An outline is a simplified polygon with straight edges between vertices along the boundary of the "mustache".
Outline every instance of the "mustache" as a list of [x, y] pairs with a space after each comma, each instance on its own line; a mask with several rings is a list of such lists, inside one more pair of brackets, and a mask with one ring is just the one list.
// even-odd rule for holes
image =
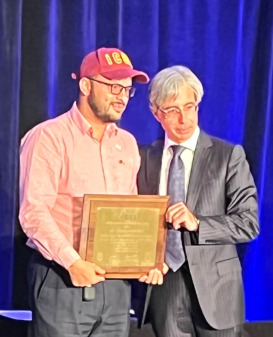
[[126, 106], [125, 103], [121, 102], [123, 103], [119, 102], [113, 102], [111, 103], [112, 105], [117, 104], [121, 105], [125, 107]]
[[111, 104], [119, 104], [125, 106], [127, 105], [123, 102], [123, 101], [120, 101], [116, 102], [111, 102]]

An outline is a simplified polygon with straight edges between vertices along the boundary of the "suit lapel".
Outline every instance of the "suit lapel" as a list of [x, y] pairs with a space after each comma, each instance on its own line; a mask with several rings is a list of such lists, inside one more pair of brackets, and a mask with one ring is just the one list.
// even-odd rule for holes
[[159, 189], [160, 173], [161, 169], [162, 157], [164, 143], [165, 142], [160, 140], [153, 143], [151, 148], [148, 150], [147, 155], [147, 165], [146, 169], [147, 169], [146, 173], [147, 177], [147, 183], [151, 192], [151, 194], [155, 194], [155, 195], [159, 193]]
[[192, 212], [195, 208], [196, 204], [205, 176], [205, 172], [207, 172], [207, 168], [209, 163], [210, 157], [210, 152], [212, 144], [211, 140], [209, 136], [202, 132], [201, 132], [198, 140], [191, 171], [189, 185], [187, 195], [187, 205]]

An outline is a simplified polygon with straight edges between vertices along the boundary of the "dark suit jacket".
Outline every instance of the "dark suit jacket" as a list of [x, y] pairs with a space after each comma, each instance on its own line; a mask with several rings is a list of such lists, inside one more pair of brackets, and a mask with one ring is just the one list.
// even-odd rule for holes
[[[241, 266], [236, 249], [236, 244], [251, 241], [259, 234], [259, 228], [257, 214], [257, 199], [255, 185], [246, 160], [243, 148], [239, 145], [233, 145], [221, 140], [207, 135], [201, 131], [198, 141], [191, 171], [186, 203], [188, 207], [200, 220], [197, 242], [189, 239], [190, 232], [184, 231], [184, 241], [189, 244], [185, 247], [190, 271], [202, 311], [208, 323], [215, 329], [225, 329], [244, 323], [244, 299], [241, 270]], [[142, 195], [158, 194], [161, 165], [164, 141], [157, 141], [150, 145], [140, 147], [142, 162], [138, 177], [138, 192]], [[145, 309], [146, 311], [150, 294], [146, 296]], [[143, 302], [140, 307], [145, 307]]]

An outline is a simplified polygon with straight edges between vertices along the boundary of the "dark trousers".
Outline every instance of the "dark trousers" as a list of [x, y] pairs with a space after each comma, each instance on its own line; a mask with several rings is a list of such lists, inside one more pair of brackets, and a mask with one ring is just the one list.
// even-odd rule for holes
[[152, 324], [156, 337], [236, 337], [235, 328], [223, 330], [215, 330], [208, 324], [201, 310], [194, 287], [187, 263], [186, 263], [176, 272], [169, 271], [164, 278], [164, 284], [160, 286], [153, 286], [148, 313], [148, 317]]
[[65, 269], [53, 262], [45, 259], [38, 253], [34, 252], [29, 264], [28, 275], [30, 302], [33, 314], [33, 320], [31, 321], [28, 337], [68, 337], [77, 336], [86, 337], [90, 336], [105, 337], [127, 337], [129, 333], [130, 318], [129, 314], [131, 291], [130, 285], [127, 281], [121, 280], [107, 280], [94, 286], [95, 290], [95, 296], [94, 300], [87, 302], [82, 300], [83, 289], [72, 285], [68, 272]]

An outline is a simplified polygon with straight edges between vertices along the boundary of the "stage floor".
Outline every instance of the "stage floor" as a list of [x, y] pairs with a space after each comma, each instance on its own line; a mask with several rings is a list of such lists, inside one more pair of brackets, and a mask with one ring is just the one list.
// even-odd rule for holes
[[[29, 321], [31, 317], [31, 312], [19, 312], [13, 311], [8, 313], [6, 312], [1, 314], [0, 310], [0, 337], [27, 337], [27, 328]], [[273, 337], [273, 322], [249, 322], [244, 325], [243, 330], [237, 337]], [[131, 320], [131, 325], [129, 337], [155, 337], [150, 324], [145, 325], [141, 330], [137, 328], [137, 322], [133, 317]], [[22, 320], [13, 319], [7, 317], [14, 317], [12, 318], [20, 317]]]

